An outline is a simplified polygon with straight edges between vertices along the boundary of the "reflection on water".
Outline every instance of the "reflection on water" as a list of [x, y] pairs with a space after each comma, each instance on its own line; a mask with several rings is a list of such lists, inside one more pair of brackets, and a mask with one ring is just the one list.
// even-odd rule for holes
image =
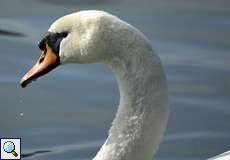
[[51, 159], [90, 160], [94, 156], [106, 137], [108, 129], [116, 111], [119, 97], [115, 79], [106, 66], [97, 64], [89, 65], [71, 65], [62, 67], [43, 77], [26, 89], [20, 89], [19, 80], [27, 68], [31, 66], [40, 53], [36, 45], [41, 36], [46, 32], [50, 24], [57, 18], [67, 13], [83, 9], [100, 9], [108, 11], [126, 20], [144, 32], [151, 41], [162, 60], [168, 77], [171, 112], [167, 131], [157, 154], [157, 159], [166, 160], [201, 160], [223, 152], [230, 149], [230, 110], [229, 106], [230, 98], [230, 65], [229, 61], [230, 41], [228, 40], [230, 35], [229, 2], [222, 0], [218, 1], [191, 1], [173, 0], [169, 2], [157, 0], [151, 1], [112, 1], [66, 1], [20, 0], [16, 1], [10, 0], [2, 0], [0, 7], [0, 46], [1, 50], [0, 57], [0, 102], [0, 137], [22, 137], [24, 159]]
[[43, 154], [51, 152], [51, 151], [46, 150], [42, 150], [40, 151], [36, 151], [28, 153], [26, 153], [22, 154], [22, 158], [31, 157], [36, 155], [36, 156], [40, 154]]
[[26, 36], [23, 34], [18, 32], [5, 30], [0, 29], [0, 35], [10, 36], [14, 36], [18, 37], [19, 35], [19, 37]]

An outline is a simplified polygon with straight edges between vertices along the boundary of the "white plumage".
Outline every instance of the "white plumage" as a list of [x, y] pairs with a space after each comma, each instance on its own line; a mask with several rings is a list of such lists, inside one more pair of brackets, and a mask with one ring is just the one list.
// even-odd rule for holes
[[228, 151], [226, 152], [221, 154], [207, 160], [230, 160], [230, 151]]

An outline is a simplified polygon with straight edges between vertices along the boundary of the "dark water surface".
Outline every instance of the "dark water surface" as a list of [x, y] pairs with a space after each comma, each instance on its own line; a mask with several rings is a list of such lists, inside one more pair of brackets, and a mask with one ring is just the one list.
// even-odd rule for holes
[[71, 0], [67, 1], [47, 0], [0, 0], [0, 113], [0, 137], [22, 137], [22, 148], [24, 155], [24, 159], [43, 160], [91, 160], [96, 153], [106, 137], [108, 130], [117, 108], [119, 98], [117, 86], [114, 76], [106, 66], [97, 64], [89, 65], [67, 65], [55, 70], [48, 75], [41, 78], [25, 89], [20, 88], [19, 83], [20, 78], [33, 63], [40, 54], [36, 44], [55, 19], [65, 14], [84, 9], [98, 9], [108, 11], [131, 23], [145, 33], [158, 53], [162, 60], [168, 77], [171, 113], [166, 134], [155, 159], [164, 160], [203, 160], [230, 149], [230, 22], [230, 2], [223, 0], [216, 1], [208, 0], [198, 1], [194, 0], [188, 1], [179, 0], [165, 1], [158, 0], [152, 1], [148, 0], [136, 1], [128, 0], [124, 1], [88, 0]]

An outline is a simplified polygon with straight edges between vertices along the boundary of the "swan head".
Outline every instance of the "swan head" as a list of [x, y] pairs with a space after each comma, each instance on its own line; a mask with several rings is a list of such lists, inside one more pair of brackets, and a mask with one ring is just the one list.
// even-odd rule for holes
[[20, 82], [22, 87], [25, 87], [31, 82], [35, 79], [47, 73], [62, 64], [73, 63], [96, 63], [102, 61], [105, 57], [102, 43], [100, 43], [100, 36], [102, 31], [100, 31], [100, 25], [101, 17], [107, 13], [100, 11], [81, 11], [64, 16], [55, 21], [50, 27], [47, 34], [39, 41], [38, 45], [42, 53], [38, 60], [35, 64], [23, 77]]

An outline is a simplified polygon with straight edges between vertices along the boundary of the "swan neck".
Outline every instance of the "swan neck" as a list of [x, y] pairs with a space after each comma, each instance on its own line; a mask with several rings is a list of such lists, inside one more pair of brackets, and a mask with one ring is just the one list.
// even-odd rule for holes
[[168, 115], [167, 90], [165, 78], [159, 58], [155, 55], [151, 49], [143, 50], [143, 53], [135, 52], [137, 49], [133, 52], [121, 53], [125, 56], [112, 57], [114, 61], [110, 64], [118, 82], [120, 94], [120, 103], [114, 120], [111, 129], [110, 129], [108, 138], [95, 158], [95, 160], [151, 160], [159, 145], [160, 141], [165, 129]]

